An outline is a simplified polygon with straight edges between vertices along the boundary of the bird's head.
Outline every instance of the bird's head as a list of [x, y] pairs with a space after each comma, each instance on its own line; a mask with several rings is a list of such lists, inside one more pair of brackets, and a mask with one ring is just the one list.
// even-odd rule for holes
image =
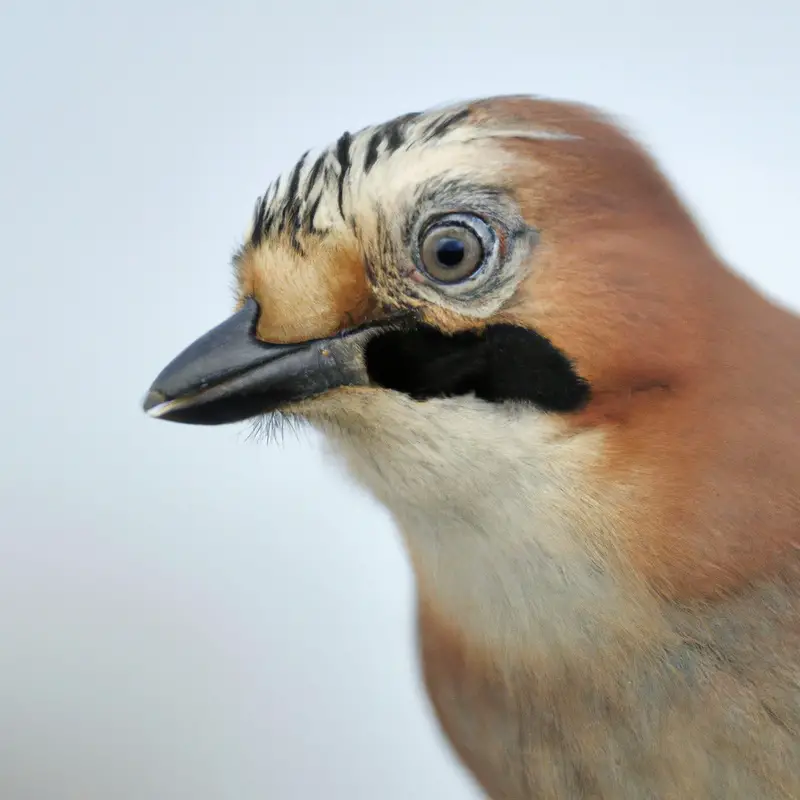
[[[542, 487], [532, 504], [551, 503], [554, 515], [580, 519], [600, 538], [627, 538], [628, 555], [670, 588], [688, 580], [701, 593], [741, 573], [741, 540], [719, 541], [684, 533], [702, 516], [721, 530], [735, 511], [709, 507], [725, 467], [708, 465], [708, 439], [727, 447], [741, 432], [719, 430], [726, 402], [741, 403], [748, 390], [743, 376], [721, 383], [722, 370], [754, 349], [752, 338], [738, 332], [736, 320], [773, 310], [721, 265], [679, 200], [644, 150], [604, 116], [582, 106], [520, 97], [499, 97], [408, 115], [342, 137], [318, 155], [306, 154], [259, 199], [246, 240], [234, 259], [239, 301], [234, 315], [186, 349], [156, 378], [144, 406], [152, 416], [186, 423], [219, 424], [281, 412], [305, 418], [345, 444], [350, 462], [388, 502], [396, 493], [421, 506], [447, 498], [492, 496], [489, 478], [523, 492]], [[689, 505], [682, 505], [691, 482], [709, 484]], [[532, 471], [523, 485], [517, 474]]]

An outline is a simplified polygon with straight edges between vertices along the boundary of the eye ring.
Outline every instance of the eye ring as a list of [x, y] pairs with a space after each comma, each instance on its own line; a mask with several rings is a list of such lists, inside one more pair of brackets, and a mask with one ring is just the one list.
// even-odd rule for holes
[[436, 283], [450, 285], [461, 283], [473, 277], [481, 271], [494, 248], [496, 237], [491, 228], [479, 217], [465, 214], [450, 214], [437, 219], [425, 228], [419, 238], [418, 249], [419, 268], [426, 276]]

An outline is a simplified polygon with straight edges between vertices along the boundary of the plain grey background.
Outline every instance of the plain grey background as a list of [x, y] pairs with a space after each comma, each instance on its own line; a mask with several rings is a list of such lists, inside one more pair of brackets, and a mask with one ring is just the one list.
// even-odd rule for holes
[[197, 429], [148, 420], [138, 406], [153, 376], [180, 348], [230, 312], [230, 259], [259, 192], [303, 151], [364, 125], [442, 102], [487, 94], [526, 92], [587, 101], [616, 112], [651, 146], [726, 257], [768, 292], [800, 307], [797, 249], [800, 170], [800, 14], [796, 0], [625, 2], [313, 2], [13, 2], [0, 5], [0, 349], [2, 354], [0, 524], [0, 796], [3, 800], [298, 799], [466, 800], [478, 796], [440, 736], [420, 687], [414, 656], [411, 575], [387, 515], [323, 460], [310, 433], [270, 447], [247, 440], [247, 428]]

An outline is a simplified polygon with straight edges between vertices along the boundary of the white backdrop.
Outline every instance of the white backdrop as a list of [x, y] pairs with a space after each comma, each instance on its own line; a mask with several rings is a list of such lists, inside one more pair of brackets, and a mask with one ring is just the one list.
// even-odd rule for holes
[[231, 303], [229, 259], [258, 193], [304, 150], [366, 124], [449, 100], [495, 93], [527, 92], [587, 101], [617, 112], [649, 143], [729, 260], [771, 293], [799, 307], [800, 131], [800, 11], [794, 0], [735, 5], [721, 0], [448, 3], [308, 2], [51, 2], [4, 0], [0, 10], [0, 714], [0, 796], [4, 800], [316, 800], [467, 800], [478, 795], [439, 735], [419, 683], [413, 651], [412, 584], [402, 550], [386, 514], [320, 458], [318, 443], [307, 434], [270, 448], [246, 440], [247, 428], [200, 429], [150, 421], [139, 410], [140, 399], [155, 374], [178, 350], [228, 313]]

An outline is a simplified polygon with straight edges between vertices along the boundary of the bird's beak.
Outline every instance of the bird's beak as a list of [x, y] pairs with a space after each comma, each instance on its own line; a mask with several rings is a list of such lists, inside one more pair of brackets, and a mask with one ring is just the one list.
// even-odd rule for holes
[[364, 347], [373, 336], [389, 327], [391, 323], [376, 323], [354, 328], [329, 338], [289, 344], [267, 343], [257, 339], [255, 333], [260, 309], [255, 299], [248, 299], [242, 309], [195, 341], [166, 366], [154, 381], [143, 403], [144, 410], [153, 417], [191, 424], [215, 425], [241, 421], [320, 394], [337, 387], [365, 385], [369, 383], [364, 358]]

